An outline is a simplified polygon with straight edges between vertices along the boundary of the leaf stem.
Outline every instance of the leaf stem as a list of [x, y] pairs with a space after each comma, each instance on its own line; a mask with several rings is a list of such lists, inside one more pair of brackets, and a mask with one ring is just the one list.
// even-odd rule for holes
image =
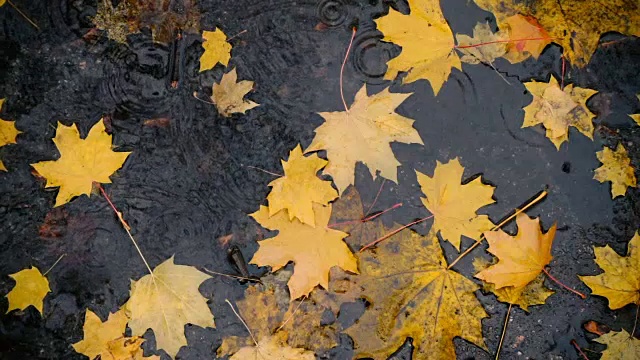
[[143, 261], [148, 270], [155, 282], [155, 277], [152, 270], [136, 241], [132, 235], [130, 231], [130, 227], [123, 218], [122, 213], [116, 208], [100, 183], [94, 182], [94, 184], [98, 187], [101, 192], [103, 196], [107, 201], [112, 209], [116, 214], [119, 221], [122, 225], [136, 249], [139, 255]]
[[65, 253], [61, 255], [47, 271], [43, 274], [41, 275], [45, 276], [55, 267], [64, 256], [66, 256], [66, 253]]
[[250, 335], [257, 348], [259, 348], [258, 342], [256, 340], [253, 334], [244, 320], [240, 315], [235, 309], [228, 299], [225, 299], [225, 301], [231, 308], [233, 312], [236, 316], [242, 323]]
[[564, 82], [566, 71], [566, 61], [563, 53], [561, 56], [562, 63], [561, 70], [561, 84], [560, 89], [563, 90], [564, 88]]
[[573, 345], [584, 360], [589, 360], [589, 359], [585, 353], [582, 350], [575, 340], [572, 339], [570, 343]]
[[228, 274], [216, 272], [208, 269], [209, 268], [203, 267], [203, 269], [204, 271], [214, 275], [224, 276], [227, 277], [232, 278], [249, 281], [254, 282], [259, 282], [255, 279], [245, 277]]
[[500, 340], [498, 348], [496, 353], [495, 360], [498, 360], [501, 350], [505, 336], [508, 323], [510, 316], [511, 309], [513, 304], [510, 303], [507, 311], [506, 316], [504, 323]]
[[630, 334], [630, 337], [633, 338], [637, 327], [639, 315], [640, 315], [640, 301], [637, 305], [636, 312], [636, 314], [633, 328]]
[[463, 45], [461, 46], [457, 45], [453, 47], [459, 49], [471, 48], [488, 45], [500, 43], [507, 43], [523, 41], [531, 41], [548, 40], [552, 40], [557, 38], [545, 37], [538, 37], [536, 38], [527, 38], [517, 39], [499, 40], [481, 43], [470, 45]]
[[339, 222], [327, 225], [328, 228], [332, 228], [337, 226], [355, 224], [364, 223], [373, 220], [387, 212], [391, 211], [402, 206], [404, 204], [402, 203], [398, 203], [391, 206], [391, 207], [384, 210], [376, 213], [367, 217], [362, 218], [362, 219]]
[[351, 39], [344, 58], [340, 71], [339, 83], [340, 89], [340, 94], [346, 113], [347, 111], [348, 114], [349, 110], [344, 97], [343, 84], [343, 74], [345, 66], [346, 63], [350, 52], [357, 29], [354, 26], [352, 33]]
[[386, 178], [383, 178], [382, 184], [381, 185], [372, 203], [364, 214], [366, 215], [366, 214], [370, 213], [371, 210], [377, 202], [378, 199], [386, 182]]
[[39, 31], [40, 31], [40, 29], [38, 25], [34, 22], [23, 12], [10, 0], [6, 0], [14, 9], [15, 10], [26, 20]]
[[[520, 207], [513, 210], [511, 215], [507, 214], [498, 224], [493, 227], [490, 231], [494, 231], [500, 228], [509, 222], [519, 214], [525, 211], [542, 200], [546, 197], [548, 193], [546, 190], [542, 190], [531, 198], [526, 201]], [[447, 270], [451, 269], [457, 262], [476, 248], [484, 239], [484, 234], [482, 234], [478, 240], [471, 246], [457, 257], [447, 268]]]
[[277, 328], [275, 332], [279, 331], [280, 330], [293, 318], [295, 314], [299, 309], [303, 302], [308, 298], [305, 294], [301, 300], [294, 310], [294, 312]]
[[359, 252], [362, 252], [367, 249], [376, 245], [382, 241], [387, 239], [392, 236], [405, 229], [416, 224], [432, 218], [433, 218], [434, 215], [432, 215], [427, 217], [414, 221], [395, 230], [372, 242], [368, 244], [367, 244], [360, 249]]
[[274, 172], [269, 171], [264, 169], [249, 165], [242, 165], [242, 166], [253, 169], [258, 170], [271, 175], [278, 177], [282, 177], [285, 176]]
[[550, 279], [562, 287], [571, 292], [579, 296], [583, 299], [586, 299], [586, 295], [580, 292], [569, 287], [561, 282], [550, 274], [546, 269], [547, 268], [543, 268], [542, 270], [549, 278]]

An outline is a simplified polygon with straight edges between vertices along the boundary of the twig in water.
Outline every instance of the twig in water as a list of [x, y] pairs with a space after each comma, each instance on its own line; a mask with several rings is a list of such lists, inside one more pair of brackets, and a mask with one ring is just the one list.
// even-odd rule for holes
[[344, 97], [343, 86], [343, 76], [344, 68], [348, 58], [353, 42], [357, 30], [354, 26], [352, 33], [351, 39], [344, 59], [341, 67], [339, 81], [341, 98], [346, 112], [348, 113], [349, 109], [347, 105]]
[[131, 234], [130, 229], [131, 229], [124, 219], [121, 212], [117, 210], [117, 209], [105, 191], [101, 184], [96, 182], [97, 183], [93, 183], [98, 187], [101, 192], [103, 196], [107, 201], [112, 209], [116, 214], [119, 221], [122, 225], [136, 249], [139, 255], [143, 261], [153, 279], [155, 284], [155, 276], [149, 264], [144, 256], [141, 251], [141, 250], [136, 241]]
[[512, 304], [510, 302], [507, 312], [500, 340], [498, 348], [496, 352], [495, 360], [498, 360], [501, 350], [505, 336], [508, 323], [510, 317], [510, 313], [512, 308]]
[[6, 0], [14, 10], [15, 10], [26, 20], [39, 31], [40, 31], [40, 29], [38, 25], [33, 21], [23, 12], [10, 0]]
[[66, 253], [65, 253], [61, 255], [48, 270], [44, 273], [41, 275], [45, 276], [55, 267], [64, 256], [66, 256]]

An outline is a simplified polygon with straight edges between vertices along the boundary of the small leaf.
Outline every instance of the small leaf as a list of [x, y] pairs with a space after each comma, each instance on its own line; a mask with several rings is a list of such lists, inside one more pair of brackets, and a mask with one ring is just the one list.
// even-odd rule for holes
[[495, 59], [504, 55], [507, 50], [506, 36], [501, 32], [493, 33], [488, 23], [478, 23], [474, 28], [473, 33], [473, 37], [463, 34], [456, 34], [456, 39], [458, 43], [457, 50], [463, 54], [460, 60], [467, 63], [474, 64], [483, 63], [492, 64]]
[[219, 28], [214, 31], [203, 31], [202, 36], [204, 40], [203, 44], [204, 52], [200, 58], [200, 72], [211, 69], [218, 63], [227, 66], [231, 57], [230, 53], [232, 48], [231, 44], [227, 42], [227, 37]]
[[[15, 121], [7, 121], [0, 118], [0, 147], [4, 146], [8, 144], [16, 144], [16, 136], [22, 131], [17, 130], [15, 126]], [[7, 170], [2, 161], [0, 159], [0, 171], [7, 171]], [[0, 112], [1, 110], [5, 99], [0, 99]]]
[[76, 125], [66, 126], [59, 122], [53, 141], [60, 153], [60, 159], [52, 161], [43, 161], [31, 165], [39, 174], [47, 179], [46, 187], [60, 187], [56, 200], [55, 206], [59, 206], [69, 202], [72, 198], [83, 194], [90, 195], [92, 188], [93, 182], [106, 183], [111, 183], [110, 176], [119, 169], [131, 152], [113, 152], [112, 147], [112, 136], [107, 133], [102, 119], [93, 126], [85, 139], [81, 139]]
[[338, 196], [337, 191], [331, 186], [331, 182], [320, 179], [317, 175], [318, 171], [326, 166], [328, 162], [314, 154], [305, 157], [299, 144], [289, 154], [289, 159], [282, 162], [284, 176], [274, 180], [268, 185], [273, 188], [267, 197], [269, 204], [269, 217], [284, 209], [288, 214], [289, 220], [297, 219], [304, 223], [315, 227], [315, 218], [313, 204], [327, 205]]
[[595, 260], [599, 267], [604, 271], [602, 274], [594, 276], [580, 276], [580, 279], [591, 289], [593, 294], [605, 297], [609, 300], [609, 307], [614, 310], [621, 308], [628, 304], [632, 304], [640, 305], [640, 233], [636, 233], [634, 237], [629, 241], [627, 256], [619, 256], [610, 246], [602, 247], [595, 247], [594, 250], [596, 258]]
[[595, 170], [594, 179], [602, 183], [608, 181], [612, 182], [611, 189], [612, 198], [619, 196], [624, 196], [628, 187], [637, 187], [636, 179], [634, 169], [631, 165], [631, 161], [624, 146], [619, 142], [615, 151], [604, 146], [603, 150], [596, 153], [597, 158], [603, 165]]
[[551, 76], [549, 83], [532, 81], [523, 83], [533, 96], [533, 101], [524, 108], [525, 116], [522, 128], [543, 124], [546, 130], [546, 136], [551, 140], [558, 150], [563, 142], [568, 141], [569, 127], [572, 126], [590, 139], [593, 139], [593, 133], [594, 129], [592, 120], [595, 116], [586, 106], [586, 101], [598, 91], [568, 85], [562, 90], [555, 77]]
[[43, 310], [43, 301], [47, 293], [51, 292], [47, 278], [41, 274], [40, 270], [34, 266], [30, 268], [22, 270], [8, 276], [16, 281], [16, 285], [6, 296], [9, 302], [7, 313], [15, 309], [23, 310], [30, 306], [34, 306], [42, 316]]
[[245, 113], [249, 110], [258, 106], [258, 104], [250, 100], [245, 100], [244, 96], [252, 90], [253, 82], [245, 80], [237, 81], [237, 75], [236, 68], [233, 68], [230, 72], [223, 74], [220, 84], [214, 82], [212, 89], [212, 96], [211, 98], [219, 112], [223, 116], [228, 117], [235, 113]]
[[75, 351], [85, 355], [92, 359], [109, 351], [109, 343], [114, 340], [122, 338], [126, 329], [126, 325], [129, 319], [123, 310], [110, 314], [105, 322], [102, 322], [98, 316], [90, 310], [86, 310], [84, 326], [83, 325], [84, 339], [72, 345]]
[[487, 215], [477, 215], [476, 212], [479, 208], [496, 202], [492, 199], [494, 187], [482, 183], [481, 178], [477, 178], [467, 184], [461, 185], [464, 169], [457, 158], [443, 164], [437, 161], [433, 177], [417, 172], [417, 179], [422, 191], [427, 196], [421, 199], [424, 205], [434, 216], [433, 229], [453, 245], [456, 249], [460, 249], [461, 236], [465, 236], [478, 241], [482, 233], [491, 229], [493, 225]]

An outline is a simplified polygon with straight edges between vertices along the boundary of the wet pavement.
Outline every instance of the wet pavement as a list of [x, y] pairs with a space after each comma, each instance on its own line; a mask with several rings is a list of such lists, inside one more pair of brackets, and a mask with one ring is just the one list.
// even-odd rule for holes
[[[622, 255], [630, 238], [640, 227], [640, 191], [630, 188], [626, 196], [611, 200], [609, 183], [593, 181], [593, 170], [600, 165], [594, 153], [622, 141], [637, 169], [640, 164], [640, 128], [626, 115], [640, 112], [636, 93], [640, 93], [640, 39], [605, 33], [600, 42], [615, 42], [598, 48], [587, 68], [568, 68], [564, 82], [599, 91], [586, 103], [596, 115], [594, 141], [571, 129], [568, 142], [558, 152], [540, 128], [521, 129], [524, 108], [532, 99], [521, 82], [561, 76], [561, 48], [551, 44], [539, 59], [513, 65], [499, 58], [494, 67], [466, 64], [453, 72], [436, 97], [425, 80], [406, 85], [382, 80], [386, 61], [399, 53], [399, 47], [381, 41], [373, 19], [387, 12], [389, 2], [335, 0], [199, 1], [202, 29], [222, 28], [234, 44], [229, 68], [237, 67], [240, 78], [256, 82], [250, 99], [262, 105], [244, 115], [218, 117], [215, 107], [195, 99], [193, 93], [211, 95], [211, 85], [223, 75], [223, 66], [199, 74], [200, 34], [187, 33], [173, 43], [155, 43], [148, 32], [130, 36], [125, 46], [91, 32], [96, 0], [15, 1], [42, 29], [39, 33], [6, 4], [0, 11], [0, 98], [6, 97], [1, 116], [21, 129], [17, 144], [0, 148], [0, 156], [10, 171], [0, 174], [0, 294], [5, 295], [15, 284], [7, 275], [33, 265], [46, 270], [62, 253], [67, 255], [48, 276], [52, 292], [45, 299], [44, 318], [33, 308], [0, 316], [0, 359], [84, 359], [69, 346], [81, 339], [85, 308], [90, 308], [103, 319], [127, 301], [131, 279], [139, 279], [147, 270], [108, 205], [99, 195], [79, 197], [63, 207], [53, 209], [56, 190], [44, 189], [44, 181], [34, 176], [29, 164], [58, 157], [53, 141], [56, 123], [77, 123], [83, 135], [103, 116], [120, 151], [134, 151], [106, 188], [126, 218], [152, 267], [175, 254], [176, 262], [225, 273], [235, 273], [218, 238], [233, 233], [232, 241], [249, 260], [266, 232], [247, 216], [264, 204], [272, 176], [248, 166], [281, 172], [280, 162], [297, 143], [308, 146], [321, 119], [315, 112], [340, 110], [339, 73], [354, 24], [358, 29], [343, 78], [347, 104], [365, 82], [371, 94], [391, 85], [392, 91], [415, 93], [396, 110], [412, 120], [425, 145], [395, 143], [391, 145], [400, 163], [398, 185], [387, 181], [376, 205], [380, 210], [402, 201], [405, 206], [384, 217], [386, 222], [404, 223], [427, 216], [414, 170], [432, 175], [436, 162], [460, 157], [467, 178], [481, 173], [485, 182], [494, 185], [496, 204], [485, 208], [494, 221], [548, 185], [549, 196], [527, 214], [541, 217], [544, 228], [558, 224], [550, 272], [572, 288], [590, 293], [576, 275], [598, 274], [591, 246], [609, 245]], [[593, 319], [615, 328], [632, 329], [635, 307], [610, 312], [605, 298], [589, 296], [585, 301], [547, 281], [556, 292], [543, 306], [513, 310], [501, 357], [505, 359], [579, 359], [571, 340], [588, 350], [602, 351], [581, 326]], [[178, 354], [179, 359], [213, 359], [223, 336], [243, 334], [244, 328], [223, 300], [240, 300], [247, 285], [228, 278], [215, 277], [199, 287], [215, 315], [217, 330], [186, 326], [189, 345]], [[461, 339], [455, 340], [458, 359], [492, 359], [497, 346], [507, 306], [490, 295], [477, 294], [490, 317], [481, 322], [489, 353]], [[495, 18], [466, 0], [442, 1], [443, 11], [454, 33], [471, 34], [476, 22], [488, 20], [495, 30]], [[375, 197], [382, 180], [373, 181], [363, 165], [356, 167], [356, 186], [367, 203]], [[351, 359], [353, 343], [343, 334], [339, 347], [318, 356], [331, 359]], [[362, 310], [363, 304], [345, 305], [337, 321], [352, 322]], [[473, 274], [470, 255], [455, 268], [469, 277]], [[449, 261], [457, 254], [448, 242], [442, 244]], [[396, 353], [396, 359], [410, 359], [408, 346]], [[145, 349], [156, 348], [149, 330]], [[267, 271], [250, 265], [253, 276]], [[4, 313], [8, 301], [0, 299], [0, 312]], [[504, 229], [514, 231], [514, 223]]]

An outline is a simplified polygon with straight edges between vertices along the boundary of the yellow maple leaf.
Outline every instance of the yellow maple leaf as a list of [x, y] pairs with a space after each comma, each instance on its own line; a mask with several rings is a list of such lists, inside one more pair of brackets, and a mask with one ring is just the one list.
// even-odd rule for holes
[[[545, 276], [541, 274], [524, 287], [518, 287], [510, 286], [496, 289], [495, 284], [489, 283], [483, 281], [483, 291], [494, 293], [499, 301], [518, 306], [528, 312], [528, 306], [541, 305], [545, 303], [547, 298], [555, 293], [544, 285]], [[476, 273], [485, 269], [492, 264], [481, 258], [474, 258], [473, 265]]]
[[411, 11], [408, 16], [392, 10], [387, 16], [376, 19], [377, 28], [384, 34], [383, 40], [394, 43], [402, 47], [400, 55], [388, 61], [388, 68], [384, 78], [388, 80], [393, 80], [399, 72], [408, 72], [407, 76], [403, 79], [403, 83], [410, 83], [420, 79], [425, 79], [429, 81], [436, 96], [451, 72], [451, 68], [461, 69], [460, 59], [454, 50], [454, 39], [453, 34], [441, 10], [439, 0], [408, 0]]
[[596, 116], [586, 107], [586, 101], [598, 91], [576, 87], [568, 85], [561, 89], [555, 77], [551, 76], [549, 83], [532, 81], [523, 83], [533, 97], [533, 102], [524, 108], [525, 114], [522, 128], [543, 124], [546, 130], [546, 136], [551, 140], [558, 150], [563, 142], [568, 141], [569, 126], [573, 126], [584, 135], [593, 140], [594, 129], [592, 119]]
[[534, 17], [549, 34], [553, 41], [561, 45], [571, 62], [579, 67], [583, 67], [588, 63], [598, 44], [601, 34], [612, 31], [619, 32], [623, 34], [640, 36], [640, 4], [623, 0], [608, 0], [605, 7], [602, 3], [595, 1], [573, 0], [545, 0], [526, 2], [515, 0], [474, 0], [477, 5], [486, 10], [493, 12], [499, 23], [506, 18], [519, 13], [526, 16]]
[[251, 263], [261, 266], [271, 266], [273, 272], [283, 267], [290, 261], [294, 262], [294, 273], [288, 283], [290, 293], [293, 300], [310, 293], [317, 284], [327, 289], [329, 278], [329, 271], [334, 265], [354, 273], [358, 272], [357, 260], [343, 240], [348, 234], [327, 227], [331, 212], [331, 205], [327, 206], [313, 204], [316, 222], [315, 227], [304, 224], [296, 219], [290, 221], [284, 212], [280, 212], [269, 218], [269, 209], [262, 205], [257, 212], [250, 215], [265, 228], [280, 231], [275, 237], [259, 241], [259, 248], [252, 258]]
[[231, 56], [230, 52], [232, 48], [231, 44], [227, 42], [227, 37], [219, 28], [214, 31], [203, 31], [202, 36], [204, 40], [202, 44], [204, 51], [200, 58], [200, 72], [211, 69], [218, 63], [220, 63], [227, 66]]
[[134, 336], [141, 336], [149, 329], [153, 329], [158, 349], [164, 349], [173, 359], [181, 347], [187, 345], [184, 329], [185, 324], [191, 324], [203, 327], [215, 327], [214, 320], [205, 298], [201, 294], [198, 289], [201, 283], [211, 277], [190, 266], [175, 265], [172, 256], [154, 269], [152, 274], [146, 275], [137, 281], [132, 281], [130, 298], [124, 306], [126, 313], [130, 319], [129, 326]]
[[100, 356], [100, 360], [161, 360], [160, 356], [154, 355], [147, 357], [144, 356], [144, 352], [141, 347], [145, 340], [140, 337], [121, 337], [107, 342], [107, 349]]
[[501, 32], [508, 34], [509, 42], [506, 46], [507, 52], [503, 57], [512, 63], [519, 63], [531, 57], [537, 59], [544, 49], [551, 41], [551, 37], [534, 18], [528, 16], [524, 16], [520, 14], [516, 14], [506, 18], [497, 24]]
[[6, 2], [6, 0], [0, 0], [0, 7], [4, 5]]
[[388, 88], [372, 96], [368, 96], [364, 85], [356, 95], [353, 103], [348, 111], [326, 112], [319, 113], [326, 121], [315, 130], [315, 137], [304, 153], [322, 150], [326, 150], [329, 163], [323, 172], [331, 175], [340, 195], [349, 185], [354, 183], [355, 165], [359, 161], [367, 165], [372, 176], [376, 176], [376, 172], [380, 171], [381, 176], [397, 183], [397, 168], [400, 164], [395, 157], [391, 148], [390, 143], [395, 141], [399, 142], [424, 144], [419, 135], [412, 125], [414, 121], [395, 113], [395, 109], [413, 93], [390, 93]]
[[315, 360], [316, 358], [313, 352], [298, 348], [294, 348], [286, 344], [286, 331], [279, 331], [276, 335], [264, 337], [254, 346], [247, 346], [240, 349], [232, 356], [228, 360], [250, 360], [254, 359], [265, 360]]
[[461, 184], [464, 169], [457, 158], [443, 164], [438, 161], [432, 178], [417, 171], [417, 179], [422, 191], [427, 197], [421, 199], [426, 208], [433, 214], [434, 218], [433, 230], [439, 231], [442, 238], [450, 242], [456, 249], [460, 249], [461, 236], [465, 236], [478, 241], [482, 233], [491, 229], [493, 225], [487, 215], [477, 215], [476, 212], [479, 208], [496, 202], [492, 199], [494, 187], [483, 184], [480, 177], [466, 184]]
[[[4, 146], [8, 144], [12, 144], [16, 143], [16, 136], [22, 131], [17, 130], [15, 126], [15, 121], [7, 121], [0, 118], [0, 147]], [[7, 170], [2, 161], [0, 159], [0, 171], [7, 171]], [[0, 100], [0, 111], [5, 100], [4, 98]]]
[[592, 340], [608, 346], [602, 353], [600, 360], [638, 360], [640, 355], [640, 340], [629, 334], [626, 330], [623, 329], [619, 332], [612, 331]]
[[8, 276], [16, 281], [16, 285], [6, 296], [9, 303], [7, 313], [15, 309], [23, 310], [30, 306], [34, 306], [42, 316], [44, 298], [50, 291], [49, 283], [46, 277], [42, 274], [38, 268], [34, 267], [27, 268]]
[[634, 168], [630, 165], [631, 161], [626, 150], [619, 142], [615, 151], [605, 146], [603, 150], [596, 153], [597, 158], [603, 165], [598, 168], [594, 171], [594, 179], [602, 183], [608, 181], [612, 182], [611, 191], [612, 198], [619, 196], [624, 196], [628, 187], [635, 187], [637, 186]]
[[499, 229], [495, 231], [488, 231], [484, 233], [489, 245], [488, 251], [499, 259], [498, 263], [478, 273], [474, 276], [495, 285], [497, 289], [510, 286], [521, 288], [534, 281], [552, 259], [551, 252], [552, 243], [555, 236], [556, 227], [555, 223], [544, 235], [540, 229], [540, 222], [538, 218], [534, 219], [529, 218], [526, 214], [521, 213], [516, 216], [516, 222], [518, 229], [516, 236], [512, 236]]
[[299, 144], [290, 152], [288, 161], [282, 160], [284, 175], [268, 184], [273, 188], [267, 197], [269, 205], [269, 217], [284, 209], [288, 212], [289, 220], [296, 218], [302, 222], [315, 227], [315, 220], [313, 204], [327, 205], [331, 201], [338, 197], [337, 191], [331, 186], [331, 182], [320, 179], [317, 175], [318, 171], [326, 166], [328, 162], [315, 154], [305, 157]]
[[628, 304], [632, 303], [640, 306], [640, 233], [636, 233], [634, 237], [629, 241], [628, 247], [627, 256], [619, 256], [610, 246], [602, 247], [595, 247], [594, 250], [596, 258], [595, 260], [599, 267], [604, 271], [602, 274], [594, 276], [580, 276], [580, 279], [591, 288], [593, 294], [605, 297], [609, 300], [609, 307], [614, 310], [621, 308]]
[[[629, 115], [639, 126], [640, 124], [640, 114], [631, 114]], [[639, 102], [640, 100], [640, 94], [637, 95]]]
[[459, 337], [484, 348], [481, 319], [488, 316], [474, 294], [478, 287], [472, 281], [449, 269], [433, 229], [426, 237], [413, 232], [401, 232], [379, 244], [375, 252], [359, 253], [361, 272], [358, 283], [362, 286], [364, 297], [371, 303], [357, 323], [346, 330], [347, 334], [353, 338], [357, 356], [377, 359], [385, 359], [409, 337], [413, 338], [413, 344], [416, 348], [413, 355], [415, 360], [430, 359], [456, 359], [453, 338]]
[[235, 113], [247, 113], [245, 112], [260, 105], [250, 100], [245, 100], [244, 97], [253, 87], [253, 81], [241, 80], [243, 81], [237, 81], [237, 72], [235, 67], [230, 72], [223, 74], [219, 84], [214, 82], [212, 89], [212, 96], [211, 98], [219, 112], [223, 116], [228, 117]]
[[123, 165], [130, 152], [113, 152], [112, 147], [112, 136], [106, 133], [104, 123], [102, 119], [93, 126], [85, 139], [81, 139], [76, 125], [66, 126], [59, 122], [54, 140], [60, 155], [59, 160], [39, 162], [31, 165], [39, 175], [47, 179], [46, 187], [60, 187], [56, 200], [55, 206], [59, 206], [68, 202], [75, 196], [91, 193], [93, 182], [106, 183], [111, 183], [110, 176]]
[[84, 326], [83, 325], [84, 339], [72, 345], [75, 351], [85, 355], [92, 359], [104, 353], [108, 353], [109, 347], [109, 342], [116, 339], [122, 338], [126, 329], [126, 325], [129, 320], [124, 311], [120, 310], [115, 313], [109, 314], [108, 318], [104, 323], [92, 310], [86, 310]]
[[501, 31], [493, 33], [488, 23], [477, 23], [473, 31], [473, 37], [463, 34], [456, 34], [456, 39], [458, 43], [456, 49], [464, 55], [459, 59], [463, 62], [473, 64], [483, 63], [492, 64], [495, 59], [506, 54], [507, 50], [507, 44], [505, 41], [508, 37]]

